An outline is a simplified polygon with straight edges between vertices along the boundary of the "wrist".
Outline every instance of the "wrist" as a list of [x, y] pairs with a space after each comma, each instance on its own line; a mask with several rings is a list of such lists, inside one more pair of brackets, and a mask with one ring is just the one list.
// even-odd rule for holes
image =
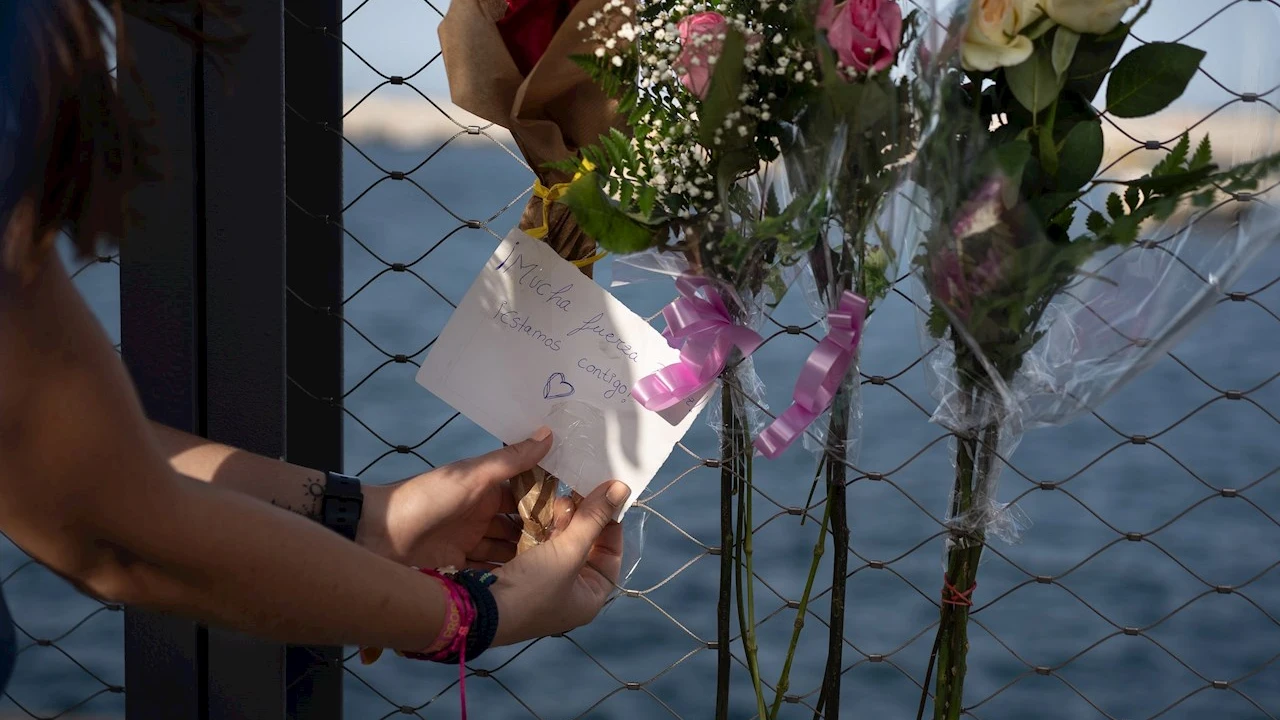
[[320, 500], [320, 523], [349, 540], [355, 541], [360, 527], [363, 513], [364, 497], [363, 487], [358, 478], [329, 471], [325, 476], [324, 491]]
[[499, 620], [492, 644], [494, 647], [510, 645], [531, 639], [521, 632], [522, 623], [520, 610], [521, 604], [512, 595], [514, 588], [508, 587], [500, 580], [490, 588], [497, 607], [497, 611]]
[[373, 485], [363, 487], [364, 498], [361, 519], [356, 529], [355, 542], [362, 547], [381, 556], [389, 557], [388, 526], [388, 515], [391, 504], [391, 494], [394, 486]]

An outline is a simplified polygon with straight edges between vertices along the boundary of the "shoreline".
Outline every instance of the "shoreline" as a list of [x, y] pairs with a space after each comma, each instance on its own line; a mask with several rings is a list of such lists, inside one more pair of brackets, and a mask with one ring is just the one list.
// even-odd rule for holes
[[[376, 93], [367, 97], [350, 95], [344, 99], [344, 136], [351, 141], [384, 143], [407, 149], [414, 149], [446, 142], [497, 142], [514, 149], [513, 139], [506, 129], [479, 118], [443, 99], [426, 99], [417, 95], [400, 96]], [[1231, 110], [1211, 114], [1212, 108], [1199, 112], [1165, 113], [1153, 117], [1130, 120], [1104, 121], [1104, 134], [1108, 151], [1103, 167], [1117, 162], [1115, 170], [1124, 174], [1145, 171], [1164, 154], [1159, 150], [1145, 150], [1140, 143], [1145, 140], [1154, 140], [1169, 145], [1190, 128], [1193, 144], [1207, 133], [1214, 142], [1215, 155], [1225, 163], [1239, 157], [1280, 150], [1280, 134], [1274, 126], [1274, 116], [1232, 121]], [[1249, 106], [1241, 104], [1232, 107], [1246, 110]]]

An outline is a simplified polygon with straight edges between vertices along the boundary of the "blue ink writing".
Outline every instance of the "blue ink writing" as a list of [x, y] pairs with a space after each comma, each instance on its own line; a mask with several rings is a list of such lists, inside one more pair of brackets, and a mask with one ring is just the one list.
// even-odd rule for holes
[[544, 387], [544, 399], [550, 400], [564, 398], [572, 396], [575, 392], [575, 387], [567, 381], [565, 374], [561, 372], [555, 372], [550, 375]]
[[624, 403], [629, 395], [629, 388], [617, 375], [612, 369], [598, 366], [589, 362], [587, 358], [581, 358], [577, 363], [577, 367], [591, 375], [603, 383], [606, 387], [602, 396], [609, 400], [620, 396]]
[[561, 339], [548, 335], [529, 324], [529, 318], [528, 314], [521, 316], [517, 314], [517, 310], [508, 306], [507, 302], [503, 301], [492, 317], [503, 324], [531, 338], [535, 341], [556, 352], [561, 350]]
[[581, 326], [568, 332], [565, 336], [572, 336], [581, 332], [595, 334], [602, 338], [604, 344], [614, 346], [620, 354], [633, 362], [638, 362], [638, 352], [620, 336], [613, 332], [610, 327], [601, 323], [604, 313], [598, 313], [593, 317], [583, 322]]
[[522, 254], [516, 254], [515, 249], [520, 244], [517, 240], [508, 256], [495, 268], [495, 271], [519, 274], [518, 284], [527, 287], [540, 297], [545, 298], [545, 303], [554, 305], [563, 312], [567, 312], [571, 304], [571, 299], [565, 296], [573, 287], [572, 283], [557, 289], [537, 273], [542, 269], [537, 263], [525, 263]]

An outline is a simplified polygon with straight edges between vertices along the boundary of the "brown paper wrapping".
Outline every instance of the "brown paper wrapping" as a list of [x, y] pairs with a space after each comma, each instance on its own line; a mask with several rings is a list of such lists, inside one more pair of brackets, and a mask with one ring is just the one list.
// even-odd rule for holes
[[[521, 75], [494, 23], [507, 12], [506, 0], [453, 0], [439, 27], [439, 39], [453, 102], [466, 111], [508, 129], [531, 168], [547, 187], [570, 180], [569, 176], [546, 169], [545, 164], [575, 157], [579, 147], [592, 144], [614, 123], [613, 103], [569, 57], [590, 52], [592, 48], [577, 25], [603, 6], [605, 0], [580, 0], [552, 40], [546, 52], [527, 77]], [[558, 480], [539, 468], [512, 479], [512, 488], [525, 527], [518, 550], [522, 552], [547, 539], [553, 524]], [[549, 231], [545, 239], [564, 259], [575, 260], [591, 257], [596, 251], [596, 242], [581, 231], [565, 206], [554, 204], [548, 209]], [[518, 224], [521, 229], [539, 228], [543, 222], [542, 199], [532, 196]], [[590, 266], [582, 270], [590, 277]]]

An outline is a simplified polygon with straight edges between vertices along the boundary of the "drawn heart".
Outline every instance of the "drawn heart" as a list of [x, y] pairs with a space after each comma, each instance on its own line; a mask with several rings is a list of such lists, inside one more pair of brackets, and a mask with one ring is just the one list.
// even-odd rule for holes
[[550, 375], [544, 387], [544, 399], [558, 399], [572, 396], [575, 392], [574, 386], [567, 381], [564, 373], [560, 372], [555, 372]]

